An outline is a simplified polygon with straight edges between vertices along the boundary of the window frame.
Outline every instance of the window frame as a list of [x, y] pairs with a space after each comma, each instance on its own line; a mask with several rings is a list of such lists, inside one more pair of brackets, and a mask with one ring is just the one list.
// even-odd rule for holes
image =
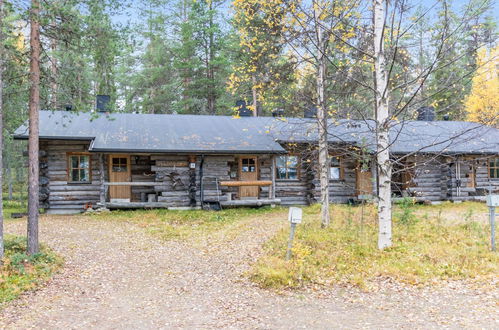
[[[489, 159], [488, 159], [487, 163], [488, 177], [490, 180], [499, 180], [499, 157], [494, 157]], [[492, 170], [495, 170], [496, 176], [492, 176], [491, 173]], [[495, 164], [493, 165], [495, 166], [491, 166], [491, 163]]]
[[[334, 155], [330, 155], [329, 164], [329, 170], [328, 175], [329, 181], [343, 181], [344, 179], [344, 170], [343, 157], [341, 156]], [[339, 177], [337, 178], [331, 178], [331, 168], [334, 168], [332, 167], [340, 169], [339, 170]], [[338, 166], [332, 166], [333, 164], [332, 160], [334, 159], [332, 158], [337, 158], [338, 160]]]
[[[91, 184], [92, 182], [92, 160], [91, 155], [90, 153], [82, 152], [69, 152], [66, 154], [67, 158], [67, 183], [70, 184]], [[89, 163], [88, 169], [86, 168], [80, 168], [82, 167], [74, 168], [72, 166], [72, 160], [71, 162], [73, 156], [77, 156], [79, 157], [84, 156], [88, 157], [88, 165]], [[75, 170], [73, 169], [77, 169], [82, 170], [80, 169], [88, 170], [88, 181], [73, 181], [72, 178], [72, 170]], [[81, 163], [79, 159], [79, 164]]]
[[[131, 160], [127, 157], [112, 156], [110, 159], [110, 168], [112, 173], [120, 173], [129, 172], [130, 169], [128, 168], [131, 166], [130, 161]], [[117, 171], [116, 172], [115, 167], [119, 168], [123, 168], [126, 170], [121, 170]], [[116, 159], [120, 160], [117, 164], [113, 163], [114, 159]], [[121, 160], [125, 160], [124, 164], [123, 162], [122, 164]]]
[[[275, 173], [276, 181], [299, 181], [301, 177], [300, 178], [300, 174], [301, 160], [299, 155], [294, 153], [283, 155], [278, 155], [275, 160]], [[296, 157], [297, 160], [296, 165], [296, 178], [289, 178], [288, 175], [288, 169], [291, 168], [295, 168], [293, 167], [289, 167], [287, 166], [288, 162], [288, 160], [287, 162], [288, 157]], [[279, 178], [279, 168], [283, 168], [279, 166], [278, 167], [277, 162], [279, 157], [286, 157], [286, 161], [285, 162], [286, 166], [285, 168], [286, 178]]]

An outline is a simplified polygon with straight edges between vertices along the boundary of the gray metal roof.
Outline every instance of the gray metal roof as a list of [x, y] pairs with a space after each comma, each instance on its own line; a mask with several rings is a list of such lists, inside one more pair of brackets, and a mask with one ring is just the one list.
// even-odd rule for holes
[[411, 122], [399, 123], [394, 125], [391, 130], [391, 140], [394, 141], [391, 149], [392, 153], [409, 153], [418, 152], [452, 154], [499, 154], [499, 129], [470, 122], [448, 121], [409, 121]]
[[[286, 151], [278, 142], [295, 142], [316, 143], [318, 136], [315, 119], [299, 118], [246, 117], [186, 115], [143, 114], [113, 113], [108, 115], [99, 113], [79, 113], [63, 111], [40, 111], [40, 139], [68, 139], [91, 140], [91, 151], [124, 152], [221, 153], [282, 153]], [[392, 142], [391, 153], [405, 153], [417, 152], [455, 154], [468, 153], [499, 154], [499, 129], [468, 122], [440, 121], [407, 121], [399, 123], [394, 122], [390, 134]], [[365, 147], [369, 150], [375, 150], [375, 126], [374, 121], [339, 120], [330, 122], [328, 140], [333, 143], [347, 143]], [[14, 136], [19, 139], [27, 138], [27, 127], [25, 123], [15, 131]]]
[[[236, 118], [224, 116], [168, 115], [146, 114], [114, 113], [110, 114], [79, 113], [60, 111], [40, 111], [40, 139], [75, 139], [92, 140], [90, 151], [136, 152], [233, 153], [281, 153], [286, 152], [263, 127], [261, 123], [250, 118]], [[14, 136], [21, 139], [27, 137], [28, 131], [25, 123], [15, 131]]]

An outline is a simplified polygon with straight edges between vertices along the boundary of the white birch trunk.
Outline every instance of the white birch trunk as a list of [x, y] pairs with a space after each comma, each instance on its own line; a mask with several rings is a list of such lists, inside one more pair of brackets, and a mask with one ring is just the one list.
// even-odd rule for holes
[[325, 103], [325, 92], [326, 60], [325, 55], [327, 44], [327, 38], [325, 38], [323, 28], [319, 22], [320, 13], [318, 7], [314, 5], [315, 11], [318, 50], [317, 57], [317, 114], [318, 130], [319, 138], [318, 142], [319, 152], [319, 167], [320, 189], [321, 194], [320, 198], [321, 208], [321, 226], [326, 228], [330, 224], [329, 201], [329, 168], [328, 145], [327, 134], [328, 118], [328, 114]]
[[374, 67], [375, 65], [374, 81], [376, 90], [375, 105], [375, 110], [377, 125], [376, 135], [377, 139], [378, 188], [378, 217], [379, 225], [378, 248], [383, 249], [391, 246], [392, 226], [391, 187], [391, 164], [389, 156], [389, 114], [388, 76], [386, 68], [386, 60], [384, 50], [384, 31], [386, 16], [386, 10], [387, 2], [384, 0], [374, 0]]

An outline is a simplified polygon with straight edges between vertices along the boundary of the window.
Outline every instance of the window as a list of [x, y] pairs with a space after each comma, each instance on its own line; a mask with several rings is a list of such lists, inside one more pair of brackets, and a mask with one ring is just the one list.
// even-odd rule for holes
[[127, 172], [127, 162], [128, 158], [124, 157], [113, 157], [112, 160], [112, 172]]
[[494, 179], [499, 179], [499, 158], [494, 158], [489, 161], [489, 178]]
[[290, 155], [288, 156], [281, 156], [277, 158], [276, 165], [276, 172], [277, 179], [281, 179], [298, 180], [298, 156]]
[[242, 158], [241, 161], [241, 171], [244, 172], [255, 172], [256, 170], [256, 163], [255, 158]]
[[68, 157], [68, 181], [75, 183], [90, 183], [91, 181], [90, 158], [90, 156], [86, 154], [69, 154]]
[[341, 158], [339, 157], [333, 157], [331, 158], [330, 167], [330, 174], [329, 176], [330, 180], [342, 180], [343, 178], [343, 176], [341, 164]]

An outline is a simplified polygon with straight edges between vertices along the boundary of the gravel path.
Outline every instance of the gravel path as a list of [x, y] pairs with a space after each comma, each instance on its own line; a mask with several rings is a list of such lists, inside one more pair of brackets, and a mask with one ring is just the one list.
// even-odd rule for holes
[[[241, 220], [231, 232], [221, 231], [202, 241], [182, 242], [157, 240], [135, 225], [124, 222], [98, 221], [86, 216], [60, 217], [42, 217], [41, 239], [66, 258], [65, 267], [46, 286], [37, 291], [26, 294], [0, 311], [0, 327], [16, 329], [36, 328], [57, 329], [88, 329], [219, 328], [285, 329], [294, 328], [488, 328], [499, 328], [498, 304], [499, 300], [498, 290], [482, 292], [457, 281], [436, 289], [420, 289], [403, 287], [389, 282], [381, 283], [382, 290], [372, 293], [365, 293], [349, 288], [278, 294], [257, 288], [242, 276], [249, 263], [257, 258], [261, 244], [286, 223], [281, 220], [285, 215], [274, 215], [268, 218]], [[8, 233], [24, 234], [25, 222], [8, 222], [5, 227]]]

